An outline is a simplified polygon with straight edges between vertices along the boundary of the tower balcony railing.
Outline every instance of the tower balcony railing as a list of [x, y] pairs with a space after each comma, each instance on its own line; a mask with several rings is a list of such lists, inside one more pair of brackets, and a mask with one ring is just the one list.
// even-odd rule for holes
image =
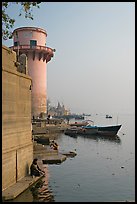
[[46, 61], [46, 62], [50, 61], [54, 54], [52, 53], [56, 51], [57, 50], [44, 46], [38, 45], [34, 46], [36, 45], [18, 45], [16, 46], [12, 46], [9, 48], [17, 52], [18, 54], [23, 52], [24, 53], [27, 55], [28, 52], [32, 52], [33, 54], [33, 60], [35, 60], [35, 57], [36, 53], [39, 53], [39, 59], [40, 61], [42, 57], [43, 61], [47, 60]]
[[44, 52], [51, 54], [52, 56], [54, 51], [55, 53], [55, 49], [50, 48], [45, 46], [37, 45], [36, 46], [32, 45], [19, 45], [15, 46], [11, 46], [10, 48], [13, 50], [19, 50], [17, 49], [21, 50], [25, 50], [30, 51], [28, 50], [32, 51], [35, 50], [36, 52], [36, 50], [40, 52], [42, 51], [46, 51]]

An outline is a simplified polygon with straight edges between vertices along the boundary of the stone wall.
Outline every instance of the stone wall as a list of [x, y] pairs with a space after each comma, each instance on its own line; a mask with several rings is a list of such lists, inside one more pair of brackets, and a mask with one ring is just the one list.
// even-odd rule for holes
[[28, 75], [21, 73], [17, 71], [17, 67], [15, 66], [16, 62], [16, 53], [12, 51], [8, 48], [6, 46], [2, 46], [2, 191], [15, 183], [29, 173], [30, 165], [33, 159], [33, 148], [31, 126], [31, 79]]

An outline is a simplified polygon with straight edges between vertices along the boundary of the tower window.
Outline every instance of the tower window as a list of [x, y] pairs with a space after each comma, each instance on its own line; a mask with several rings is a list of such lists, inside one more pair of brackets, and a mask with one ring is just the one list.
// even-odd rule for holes
[[37, 41], [35, 40], [30, 40], [30, 46], [37, 46]]
[[14, 46], [18, 46], [19, 44], [19, 42], [17, 40], [15, 43], [14, 41]]

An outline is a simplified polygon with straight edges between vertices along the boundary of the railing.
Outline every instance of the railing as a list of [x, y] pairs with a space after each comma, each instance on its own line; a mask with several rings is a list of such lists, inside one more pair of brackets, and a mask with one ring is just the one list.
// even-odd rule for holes
[[12, 46], [10, 47], [12, 50], [16, 50], [20, 49], [18, 50], [22, 49], [22, 50], [24, 49], [28, 49], [33, 50], [33, 49], [37, 50], [46, 51], [50, 53], [56, 52], [54, 51], [56, 50], [45, 46], [35, 45], [37, 46], [25, 45], [19, 45], [17, 46]]

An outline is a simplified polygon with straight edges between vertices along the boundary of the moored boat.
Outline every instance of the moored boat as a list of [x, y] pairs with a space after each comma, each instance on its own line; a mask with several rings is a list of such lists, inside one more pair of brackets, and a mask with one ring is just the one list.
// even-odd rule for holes
[[106, 118], [112, 118], [112, 116], [110, 115], [106, 115]]
[[92, 135], [107, 136], [116, 136], [118, 132], [122, 125], [115, 125], [101, 126], [89, 125], [88, 123], [88, 125], [80, 127], [75, 126], [73, 127], [67, 128], [67, 131], [66, 129], [65, 134], [70, 135]]
[[75, 117], [74, 118], [78, 120], [84, 120], [84, 115], [75, 115]]
[[66, 135], [74, 136], [78, 134], [79, 129], [81, 129], [81, 127], [75, 126], [71, 127], [70, 127], [65, 130], [64, 133]]
[[118, 132], [122, 125], [121, 124], [119, 125], [102, 126], [99, 126], [98, 129], [98, 133], [99, 135], [108, 136], [113, 136], [117, 135]]

